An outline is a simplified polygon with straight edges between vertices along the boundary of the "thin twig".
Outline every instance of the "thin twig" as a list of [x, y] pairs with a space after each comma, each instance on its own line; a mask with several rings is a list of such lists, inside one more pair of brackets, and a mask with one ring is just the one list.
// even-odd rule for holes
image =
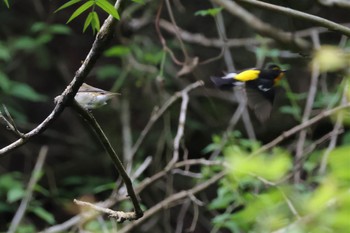
[[109, 217], [114, 218], [119, 222], [122, 222], [126, 220], [130, 220], [135, 218], [135, 214], [134, 212], [130, 212], [116, 211], [106, 208], [87, 202], [74, 199], [74, 201], [77, 205], [82, 206], [86, 206], [91, 208], [94, 210], [105, 213], [109, 215]]
[[[321, 175], [322, 175], [325, 173], [327, 165], [328, 159], [328, 157], [331, 152], [336, 146], [338, 136], [337, 132], [341, 131], [341, 130], [343, 127], [344, 112], [340, 112], [337, 116], [336, 122], [332, 131], [331, 138], [329, 145], [323, 155], [318, 173]], [[344, 104], [347, 102], [348, 88], [347, 84], [346, 83], [343, 91], [343, 95], [342, 98], [341, 103]]]
[[130, 122], [130, 115], [129, 100], [125, 98], [126, 99], [122, 99], [121, 104], [121, 118], [123, 141], [123, 151], [124, 165], [125, 163], [127, 173], [130, 174], [131, 170], [133, 166], [133, 161], [132, 144], [132, 136]]
[[[313, 63], [312, 67], [311, 80], [310, 86], [302, 118], [302, 123], [308, 120], [311, 114], [312, 109], [315, 98], [317, 93], [318, 81], [320, 73], [319, 67], [317, 63]], [[302, 158], [306, 139], [307, 133], [306, 128], [299, 133], [299, 137], [297, 143], [295, 159], [295, 160], [300, 162], [294, 165], [296, 166], [300, 166], [295, 168], [294, 179], [294, 183], [299, 183], [301, 178], [302, 166], [303, 168]], [[317, 32], [314, 32], [312, 35], [314, 47], [317, 49], [320, 47], [319, 37]]]
[[127, 220], [134, 220], [143, 217], [143, 212], [140, 206], [140, 204], [133, 188], [132, 182], [130, 178], [126, 172], [122, 164], [121, 160], [111, 145], [108, 139], [99, 125], [91, 113], [83, 108], [75, 101], [73, 103], [73, 109], [79, 114], [80, 114], [93, 130], [114, 164], [122, 178], [126, 187], [128, 194], [130, 197], [133, 204], [135, 210], [134, 215], [122, 215], [125, 216], [131, 217]]
[[182, 96], [182, 101], [180, 110], [178, 127], [176, 135], [174, 139], [173, 146], [173, 156], [171, 160], [166, 167], [166, 170], [170, 170], [171, 167], [177, 162], [179, 158], [179, 154], [180, 142], [184, 134], [185, 125], [186, 119], [187, 109], [189, 101], [189, 99], [188, 92], [194, 88], [205, 85], [203, 81], [199, 81], [195, 83], [193, 83], [197, 85], [189, 86], [183, 90], [179, 93], [178, 94]]
[[318, 0], [319, 3], [322, 4], [326, 6], [330, 6], [345, 7], [350, 8], [350, 2], [347, 0]]
[[132, 148], [132, 155], [133, 157], [137, 150], [138, 152], [139, 147], [154, 124], [164, 113], [177, 99], [181, 98], [181, 94], [179, 94], [179, 93], [192, 91], [191, 90], [204, 85], [204, 81], [198, 81], [196, 82], [191, 84], [179, 92], [178, 92], [172, 96], [165, 102], [161, 108], [154, 111], [151, 116], [148, 122], [143, 130]]
[[350, 107], [350, 103], [346, 103], [348, 104], [338, 106], [332, 109], [321, 112], [321, 113], [305, 122], [298, 125], [294, 127], [289, 130], [284, 132], [279, 136], [270, 142], [266, 144], [251, 154], [251, 156], [253, 156], [264, 152], [272, 148], [287, 138], [304, 129], [316, 123], [325, 118], [330, 116], [338, 111], [345, 109]]
[[[177, 30], [182, 39], [188, 43], [192, 43], [207, 47], [221, 48], [227, 46], [228, 48], [233, 47], [244, 47], [257, 46], [263, 44], [272, 44], [273, 40], [266, 38], [259, 38], [259, 39], [251, 37], [245, 38], [227, 38], [227, 40], [223, 40], [220, 38], [209, 38], [205, 36], [205, 34], [198, 33], [194, 33], [185, 30], [181, 28], [177, 27]], [[294, 32], [295, 37], [309, 37], [313, 31], [317, 31], [319, 34], [324, 33], [330, 32], [329, 30], [323, 27], [314, 27]], [[177, 33], [174, 25], [164, 19], [160, 19], [159, 24], [161, 28], [169, 33], [173, 34]], [[343, 26], [346, 27], [350, 26], [349, 23], [344, 23]]]
[[43, 165], [47, 155], [48, 150], [48, 146], [42, 146], [39, 152], [38, 158], [35, 165], [25, 193], [25, 195], [21, 201], [21, 202], [17, 210], [15, 215], [12, 220], [9, 228], [8, 233], [15, 233], [27, 209], [28, 205], [31, 200], [35, 186], [41, 177], [41, 173]]

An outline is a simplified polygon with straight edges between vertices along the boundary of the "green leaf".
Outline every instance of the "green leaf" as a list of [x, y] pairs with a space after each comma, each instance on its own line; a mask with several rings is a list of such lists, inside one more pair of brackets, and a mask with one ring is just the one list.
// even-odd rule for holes
[[9, 90], [11, 82], [8, 78], [6, 74], [0, 71], [0, 86], [1, 90], [3, 90], [5, 92]]
[[137, 3], [141, 4], [145, 4], [145, 1], [143, 0], [133, 0], [131, 1]]
[[68, 20], [67, 23], [71, 22], [71, 21], [84, 12], [95, 4], [95, 2], [93, 1], [89, 1], [85, 3], [78, 8], [71, 16]]
[[23, 36], [14, 41], [13, 47], [16, 49], [21, 50], [29, 50], [27, 51], [33, 50], [36, 46], [37, 45], [35, 39], [32, 38], [27, 36]]
[[54, 224], [55, 222], [54, 216], [52, 214], [41, 207], [33, 207], [29, 209], [31, 210], [30, 211], [37, 215], [39, 217], [44, 220], [48, 223], [50, 224]]
[[96, 30], [98, 32], [100, 29], [100, 21], [97, 13], [96, 12], [92, 12], [93, 15], [91, 23], [93, 30]]
[[9, 90], [8, 94], [9, 94], [16, 97], [31, 101], [35, 101], [36, 102], [41, 101], [45, 101], [46, 100], [46, 96], [39, 94], [33, 89], [28, 85], [23, 83], [17, 82], [12, 82], [11, 88]]
[[87, 17], [84, 24], [83, 31], [84, 33], [89, 25], [90, 25], [93, 18], [93, 13], [95, 12], [90, 12]]
[[63, 35], [67, 35], [71, 34], [71, 30], [68, 26], [60, 24], [49, 25], [49, 30], [51, 33]]
[[7, 8], [11, 8], [10, 7], [8, 0], [4, 0], [4, 2], [7, 7]]
[[23, 189], [22, 188], [17, 186], [18, 187], [15, 187], [9, 190], [7, 194], [7, 201], [10, 203], [12, 203], [19, 200], [23, 197], [25, 193]]
[[114, 46], [110, 48], [104, 52], [104, 55], [108, 57], [120, 57], [126, 55], [130, 53], [130, 51], [129, 47], [118, 45], [116, 46]]
[[339, 181], [343, 181], [348, 183], [349, 185], [350, 183], [350, 155], [349, 157], [350, 146], [343, 146], [335, 149], [329, 154], [329, 166], [331, 170], [331, 174]]
[[100, 193], [106, 191], [110, 191], [114, 189], [115, 187], [115, 182], [110, 182], [112, 183], [109, 183], [101, 185], [98, 186], [93, 188], [92, 192], [95, 194]]
[[96, 4], [107, 13], [111, 15], [118, 20], [120, 19], [119, 13], [117, 11], [112, 4], [111, 5], [108, 1], [104, 0], [96, 0]]
[[221, 7], [217, 7], [219, 8], [212, 8], [204, 10], [200, 10], [196, 12], [195, 13], [196, 16], [214, 16], [218, 14], [218, 13], [222, 11], [223, 8]]
[[96, 75], [99, 80], [105, 80], [109, 78], [115, 79], [115, 77], [119, 76], [121, 74], [121, 70], [118, 66], [114, 65], [106, 65], [96, 68]]
[[59, 11], [75, 4], [83, 0], [72, 0], [68, 2], [63, 5], [53, 12], [55, 13]]
[[279, 108], [280, 112], [293, 115], [296, 119], [297, 118], [301, 115], [301, 110], [302, 109], [291, 106], [283, 106]]
[[7, 61], [9, 61], [11, 57], [10, 54], [9, 48], [4, 44], [0, 41], [0, 60]]
[[273, 156], [267, 155], [262, 154], [258, 156], [248, 156], [236, 149], [232, 148], [226, 148], [225, 154], [228, 160], [229, 165], [230, 174], [233, 179], [237, 179], [244, 180], [244, 178], [257, 177], [269, 180], [274, 181], [278, 180], [284, 176], [291, 166], [291, 162], [290, 155], [286, 153], [280, 152], [275, 153]]

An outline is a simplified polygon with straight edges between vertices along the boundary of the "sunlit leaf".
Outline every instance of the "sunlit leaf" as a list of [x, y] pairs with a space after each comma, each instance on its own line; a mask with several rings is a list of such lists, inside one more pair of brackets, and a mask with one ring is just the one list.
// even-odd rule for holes
[[107, 13], [111, 15], [115, 18], [119, 20], [120, 18], [119, 14], [112, 4], [111, 5], [108, 1], [104, 0], [96, 0], [96, 4]]
[[249, 156], [236, 150], [226, 150], [225, 154], [229, 164], [230, 175], [238, 179], [245, 177], [250, 176], [261, 178], [272, 181], [278, 180], [283, 177], [291, 166], [291, 161], [289, 155], [285, 153], [277, 153], [273, 156], [265, 155], [253, 156]]
[[4, 2], [7, 7], [7, 8], [11, 8], [10, 7], [8, 0], [4, 0]]
[[75, 4], [82, 1], [83, 0], [72, 0], [68, 2], [63, 5], [53, 12], [55, 13], [59, 11]]
[[350, 151], [350, 146], [342, 146], [332, 151], [329, 155], [329, 165], [331, 170], [331, 174], [340, 181], [344, 181], [350, 184], [350, 155], [349, 157]]
[[336, 71], [340, 69], [345, 68], [348, 64], [348, 60], [344, 51], [339, 48], [335, 46], [331, 46], [327, 45], [329, 46], [322, 46], [315, 54], [312, 62], [313, 64], [317, 64], [321, 72], [329, 72]]
[[221, 7], [217, 7], [219, 8], [212, 8], [204, 10], [200, 10], [196, 12], [195, 13], [196, 16], [214, 16], [218, 14], [218, 13], [222, 11], [223, 8]]
[[93, 1], [89, 1], [85, 3], [78, 8], [71, 16], [68, 20], [67, 23], [68, 23], [77, 17], [91, 7], [96, 3]]
[[307, 203], [307, 209], [312, 212], [314, 213], [318, 213], [320, 211], [324, 211], [327, 206], [330, 202], [332, 198], [336, 195], [337, 191], [337, 189], [336, 185], [333, 180], [328, 180], [325, 182], [319, 187], [315, 190]]

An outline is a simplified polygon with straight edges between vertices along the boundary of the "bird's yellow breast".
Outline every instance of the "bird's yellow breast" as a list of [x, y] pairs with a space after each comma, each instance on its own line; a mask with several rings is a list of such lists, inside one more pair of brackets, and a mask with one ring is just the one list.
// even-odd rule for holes
[[252, 70], [247, 70], [240, 73], [235, 76], [234, 79], [240, 81], [244, 82], [254, 80], [258, 78], [260, 72], [259, 70], [255, 70], [251, 69]]

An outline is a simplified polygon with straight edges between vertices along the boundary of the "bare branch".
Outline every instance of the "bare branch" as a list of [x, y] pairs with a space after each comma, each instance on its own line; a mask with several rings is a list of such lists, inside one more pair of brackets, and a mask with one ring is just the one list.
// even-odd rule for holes
[[168, 99], [160, 109], [156, 109], [152, 114], [150, 118], [150, 119], [141, 133], [139, 137], [136, 142], [132, 148], [132, 156], [134, 155], [139, 148], [145, 137], [154, 124], [175, 101], [181, 97], [181, 93], [180, 95], [179, 93], [192, 91], [191, 90], [204, 85], [204, 81], [198, 81], [192, 84], [191, 84], [185, 88]]
[[97, 211], [105, 213], [109, 215], [109, 217], [114, 218], [119, 222], [123, 222], [126, 220], [132, 220], [137, 219], [137, 216], [135, 214], [135, 212], [128, 212], [116, 211], [106, 208], [102, 207], [98, 205], [94, 205], [94, 204], [83, 201], [81, 201], [74, 199], [74, 201], [77, 205], [90, 207], [91, 208]]
[[[262, 35], [275, 39], [276, 41], [286, 45], [291, 45], [296, 47], [302, 50], [309, 50], [310, 46], [308, 42], [300, 38], [295, 38], [291, 33], [287, 33], [277, 29], [266, 23], [262, 21], [236, 3], [232, 1], [226, 0], [211, 0], [216, 3], [220, 6], [224, 8], [233, 15], [238, 17], [255, 30]], [[253, 1], [256, 2], [258, 1]]]
[[259, 154], [272, 148], [287, 138], [304, 129], [312, 125], [325, 118], [330, 116], [340, 110], [350, 107], [350, 103], [346, 103], [348, 104], [341, 105], [332, 109], [321, 112], [321, 113], [307, 121], [300, 124], [294, 127], [289, 130], [284, 132], [279, 136], [270, 142], [266, 144], [259, 149], [252, 153], [251, 156]]
[[239, 2], [246, 3], [253, 5], [257, 7], [273, 11], [297, 18], [311, 22], [315, 24], [329, 29], [330, 30], [338, 32], [345, 35], [349, 37], [350, 35], [350, 28], [344, 26], [340, 24], [335, 23], [332, 21], [316, 16], [299, 11], [289, 8], [275, 5], [260, 1], [252, 0], [238, 0]]

